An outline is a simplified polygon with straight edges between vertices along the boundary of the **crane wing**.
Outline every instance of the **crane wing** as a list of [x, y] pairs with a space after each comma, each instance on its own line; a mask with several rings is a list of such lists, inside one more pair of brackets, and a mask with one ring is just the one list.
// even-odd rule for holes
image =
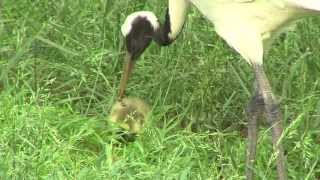
[[[219, 36], [220, 36], [233, 48], [249, 63], [252, 64], [262, 64], [263, 62], [263, 41], [261, 35], [258, 30], [257, 30], [249, 24], [239, 22], [235, 23], [232, 22], [234, 21], [224, 21], [220, 23], [219, 22], [215, 23], [215, 28]], [[223, 23], [223, 22], [227, 22], [228, 23]]]
[[304, 8], [304, 9], [316, 11], [320, 11], [320, 1], [318, 0], [289, 0], [289, 2], [290, 2], [297, 6], [298, 7]]
[[235, 2], [244, 3], [254, 2], [256, 0], [234, 0]]

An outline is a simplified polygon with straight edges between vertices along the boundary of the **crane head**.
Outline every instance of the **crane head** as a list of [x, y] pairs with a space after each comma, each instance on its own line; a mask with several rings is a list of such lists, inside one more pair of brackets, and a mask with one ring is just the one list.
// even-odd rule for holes
[[121, 27], [121, 31], [123, 36], [124, 36], [126, 49], [126, 53], [123, 70], [123, 73], [120, 84], [118, 99], [120, 102], [123, 99], [127, 83], [133, 69], [135, 62], [138, 58], [150, 44], [153, 38], [155, 31], [159, 28], [159, 24], [158, 20], [155, 15], [151, 12], [147, 11], [141, 11], [130, 14], [126, 19], [124, 23]]
[[122, 35], [125, 37], [125, 42], [127, 50], [127, 51], [131, 56], [134, 60], [138, 58], [149, 45], [151, 43], [153, 36], [154, 32], [159, 28], [159, 23], [157, 18], [152, 12], [148, 11], [138, 11], [140, 12], [135, 12], [128, 16], [125, 21], [121, 28]]

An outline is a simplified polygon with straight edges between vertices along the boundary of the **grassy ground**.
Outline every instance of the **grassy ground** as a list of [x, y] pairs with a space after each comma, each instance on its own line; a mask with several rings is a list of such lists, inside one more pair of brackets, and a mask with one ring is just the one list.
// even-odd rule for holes
[[[159, 49], [154, 43], [140, 60], [130, 82], [128, 91], [131, 96], [141, 97], [153, 105], [153, 111], [145, 130], [135, 142], [127, 145], [117, 145], [113, 127], [106, 120], [111, 107], [114, 102], [121, 73], [121, 61], [123, 56], [120, 26], [128, 14], [134, 11], [144, 9], [153, 10], [159, 15], [164, 15], [166, 2], [138, 0], [134, 1], [124, 0], [115, 1], [107, 0], [60, 0], [56, 1], [42, 0], [3, 0], [0, 12], [0, 92], [0, 179], [176, 179], [244, 179], [245, 169], [245, 149], [246, 139], [242, 134], [246, 121], [244, 109], [251, 95], [252, 83], [252, 73], [249, 66], [220, 39], [216, 35], [212, 26], [194, 9], [190, 12], [184, 32], [170, 48]], [[320, 18], [304, 20], [296, 29], [278, 40], [268, 56], [265, 66], [275, 92], [280, 98], [286, 132], [284, 142], [290, 179], [320, 179], [320, 53], [319, 48]], [[256, 171], [261, 179], [274, 179], [276, 175], [274, 157], [268, 128], [261, 128], [258, 151]]]

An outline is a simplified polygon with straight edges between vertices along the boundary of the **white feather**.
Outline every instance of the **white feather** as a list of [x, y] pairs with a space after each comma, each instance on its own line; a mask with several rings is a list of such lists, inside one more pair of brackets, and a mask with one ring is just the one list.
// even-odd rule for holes
[[302, 8], [307, 10], [320, 11], [320, 1], [318, 0], [289, 0], [289, 2], [295, 5], [299, 8]]
[[271, 44], [273, 39], [286, 27], [297, 19], [298, 17], [294, 16], [298, 13], [298, 9], [285, 4], [283, 0], [256, 0], [252, 1], [236, 0], [190, 0], [215, 26], [217, 33], [232, 47], [237, 51], [251, 64], [262, 64], [263, 54], [267, 48], [265, 50], [264, 46]]
[[132, 24], [136, 18], [140, 17], [144, 17], [145, 18], [149, 21], [152, 26], [154, 30], [159, 28], [159, 23], [157, 17], [152, 12], [148, 11], [139, 11], [131, 14], [127, 17], [124, 23], [121, 27], [121, 31], [123, 36], [125, 36], [129, 34], [132, 28]]
[[189, 5], [190, 4], [188, 0], [169, 0], [168, 5], [169, 3], [169, 12], [170, 24], [170, 28], [171, 32], [168, 35], [170, 39], [176, 39], [176, 38], [181, 31], [183, 27], [186, 17], [187, 12]]

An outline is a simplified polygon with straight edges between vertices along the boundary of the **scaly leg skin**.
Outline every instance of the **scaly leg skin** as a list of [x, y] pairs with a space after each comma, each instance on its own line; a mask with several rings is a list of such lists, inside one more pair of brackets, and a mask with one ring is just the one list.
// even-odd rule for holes
[[284, 180], [286, 180], [287, 179], [285, 163], [285, 159], [283, 147], [280, 141], [281, 139], [280, 140], [283, 131], [280, 119], [280, 115], [279, 106], [278, 104], [270, 104], [265, 106], [268, 118], [268, 121], [272, 127], [272, 141], [274, 146], [277, 151], [277, 168], [279, 179]]
[[263, 113], [264, 104], [262, 95], [257, 91], [256, 92], [254, 96], [253, 95], [249, 103], [247, 108], [248, 124], [248, 135], [247, 146], [246, 167], [246, 174], [247, 180], [252, 180], [254, 179], [254, 175], [253, 168], [255, 163], [256, 157], [256, 150], [258, 133], [259, 119]]
[[279, 142], [283, 130], [282, 129], [280, 113], [279, 106], [272, 93], [271, 87], [263, 69], [262, 65], [253, 65], [254, 70], [258, 86], [258, 90], [262, 95], [264, 101], [265, 111], [267, 118], [268, 123], [271, 125], [272, 129], [272, 141], [277, 157], [277, 161], [276, 159], [277, 165], [278, 179], [281, 180], [286, 180], [287, 178], [287, 174], [285, 164], [285, 159], [283, 147], [281, 143]]

